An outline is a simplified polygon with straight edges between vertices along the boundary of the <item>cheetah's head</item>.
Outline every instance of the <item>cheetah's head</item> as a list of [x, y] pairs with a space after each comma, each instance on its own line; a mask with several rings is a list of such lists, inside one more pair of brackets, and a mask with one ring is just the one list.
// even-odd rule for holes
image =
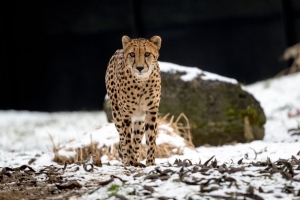
[[137, 79], [148, 79], [153, 70], [156, 65], [159, 54], [159, 50], [161, 46], [161, 38], [158, 36], [153, 36], [150, 40], [142, 38], [134, 39], [132, 39], [127, 36], [123, 36], [122, 38], [123, 50], [124, 50], [125, 66], [126, 68], [130, 69], [131, 73], [133, 73]]

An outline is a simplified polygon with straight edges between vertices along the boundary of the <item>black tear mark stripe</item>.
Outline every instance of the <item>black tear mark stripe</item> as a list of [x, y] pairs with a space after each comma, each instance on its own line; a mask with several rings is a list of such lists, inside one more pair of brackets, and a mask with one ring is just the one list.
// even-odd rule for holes
[[135, 62], [135, 58], [134, 61], [132, 65], [132, 70], [134, 68]]
[[145, 59], [145, 63], [147, 66], [149, 70], [149, 66], [147, 62], [146, 61], [146, 56]]

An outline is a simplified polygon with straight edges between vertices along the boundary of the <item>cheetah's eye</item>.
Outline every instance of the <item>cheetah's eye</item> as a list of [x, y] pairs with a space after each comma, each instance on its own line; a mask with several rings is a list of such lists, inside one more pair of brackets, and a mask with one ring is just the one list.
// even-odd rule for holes
[[131, 57], [135, 57], [135, 53], [134, 52], [130, 52], [132, 53], [129, 53]]
[[147, 57], [151, 55], [149, 54], [151, 53], [147, 52], [145, 53], [145, 57]]

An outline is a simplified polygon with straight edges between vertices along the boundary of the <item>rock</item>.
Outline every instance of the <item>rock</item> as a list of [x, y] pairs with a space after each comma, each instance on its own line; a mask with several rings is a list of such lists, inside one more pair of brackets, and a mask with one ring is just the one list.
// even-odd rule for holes
[[[249, 142], [253, 140], [259, 140], [264, 138], [264, 125], [266, 121], [265, 115], [258, 101], [249, 93], [243, 90], [239, 84], [231, 79], [208, 73], [196, 68], [187, 68], [167, 63], [160, 63], [162, 82], [162, 96], [159, 111], [162, 115], [169, 113], [172, 115], [177, 116], [182, 112], [188, 117], [190, 124], [194, 145], [197, 146], [205, 144], [216, 145], [220, 145], [235, 142]], [[107, 107], [107, 101], [104, 106], [106, 113], [111, 116], [110, 111]]]
[[105, 113], [107, 117], [108, 122], [112, 122], [113, 119], [112, 116], [111, 108], [108, 95], [106, 95], [104, 101], [103, 106], [103, 110]]

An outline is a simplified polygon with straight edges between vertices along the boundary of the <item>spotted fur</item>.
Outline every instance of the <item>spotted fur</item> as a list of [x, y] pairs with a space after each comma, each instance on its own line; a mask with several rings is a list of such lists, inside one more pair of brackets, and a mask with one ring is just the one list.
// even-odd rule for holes
[[145, 132], [147, 148], [147, 153], [146, 166], [155, 165], [155, 155], [157, 128], [157, 117], [161, 93], [161, 82], [159, 65], [157, 61], [159, 54], [159, 50], [161, 46], [161, 38], [158, 36], [153, 36], [150, 40], [142, 38], [135, 39], [131, 39], [127, 36], [123, 36], [122, 41], [123, 49], [117, 50], [110, 60], [108, 66], [106, 73], [106, 86], [112, 110], [113, 120], [120, 136], [119, 150], [122, 157], [124, 165], [132, 165], [139, 161], [139, 151], [142, 138]]

